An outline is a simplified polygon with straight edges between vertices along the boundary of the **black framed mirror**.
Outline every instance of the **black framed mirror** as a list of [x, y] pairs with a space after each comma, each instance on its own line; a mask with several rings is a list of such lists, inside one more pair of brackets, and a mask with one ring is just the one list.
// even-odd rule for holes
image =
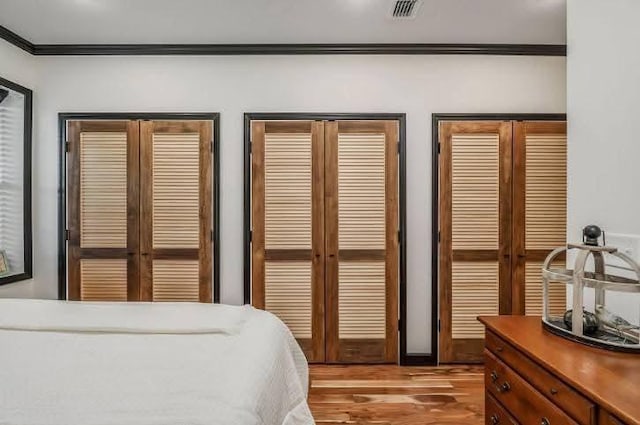
[[32, 278], [32, 240], [31, 181], [32, 111], [32, 91], [22, 86], [0, 77], [0, 285]]

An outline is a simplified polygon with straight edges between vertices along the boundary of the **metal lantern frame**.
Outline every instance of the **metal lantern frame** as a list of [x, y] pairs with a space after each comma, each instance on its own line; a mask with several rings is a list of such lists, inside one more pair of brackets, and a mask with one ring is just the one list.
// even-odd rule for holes
[[[595, 305], [606, 306], [606, 291], [640, 294], [640, 266], [629, 256], [619, 251], [615, 247], [578, 244], [570, 244], [566, 246], [560, 247], [551, 252], [544, 261], [542, 273], [543, 281], [543, 325], [549, 330], [560, 335], [586, 344], [617, 351], [633, 352], [640, 353], [640, 341], [637, 336], [630, 336], [635, 340], [630, 343], [620, 342], [584, 335], [583, 324], [584, 288], [595, 288]], [[571, 330], [550, 321], [549, 293], [549, 286], [551, 282], [556, 282], [573, 285]], [[626, 264], [628, 270], [635, 273], [637, 279], [630, 279], [606, 273], [604, 257], [605, 254], [618, 258]], [[578, 250], [573, 269], [551, 267], [553, 262], [573, 249]], [[594, 259], [594, 272], [585, 272], [585, 267], [590, 256]], [[612, 334], [611, 330], [607, 330], [608, 334]]]

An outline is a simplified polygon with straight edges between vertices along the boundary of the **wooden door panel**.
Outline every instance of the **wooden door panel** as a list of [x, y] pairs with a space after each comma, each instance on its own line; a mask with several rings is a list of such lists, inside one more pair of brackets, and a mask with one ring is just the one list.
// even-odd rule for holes
[[[557, 247], [566, 244], [566, 193], [567, 181], [566, 122], [515, 122], [514, 127], [514, 151], [513, 256], [514, 260], [513, 273], [513, 310], [515, 314], [542, 315], [542, 283], [541, 268], [542, 262], [548, 253]], [[564, 285], [551, 285], [550, 290], [550, 307], [552, 312], [561, 314], [566, 309], [566, 297]]]
[[88, 301], [127, 301], [127, 259], [80, 259], [80, 295], [79, 300]]
[[139, 197], [138, 183], [139, 127], [136, 121], [70, 121], [68, 125], [69, 154], [67, 176], [69, 190], [67, 198], [69, 235], [68, 250], [68, 290], [70, 300], [131, 301], [139, 300], [139, 259], [138, 255]]
[[211, 225], [212, 210], [211, 193], [211, 157], [212, 123], [208, 121], [142, 121], [140, 125], [141, 137], [140, 155], [141, 179], [141, 267], [142, 271], [141, 296], [142, 300], [163, 301], [190, 301], [211, 302], [212, 258]]
[[324, 362], [324, 135], [324, 123], [312, 121], [255, 121], [251, 123], [252, 143], [252, 305], [273, 312], [288, 326], [300, 344], [310, 362]]
[[482, 360], [483, 327], [475, 319], [479, 315], [509, 314], [511, 306], [510, 270], [511, 146], [511, 122], [442, 122], [439, 130], [441, 147], [440, 168], [440, 362], [465, 362]]
[[325, 194], [327, 263], [326, 268], [327, 300], [327, 361], [345, 363], [392, 363], [397, 361], [398, 209], [398, 166], [397, 162], [398, 124], [393, 121], [339, 121], [326, 123], [325, 140]]

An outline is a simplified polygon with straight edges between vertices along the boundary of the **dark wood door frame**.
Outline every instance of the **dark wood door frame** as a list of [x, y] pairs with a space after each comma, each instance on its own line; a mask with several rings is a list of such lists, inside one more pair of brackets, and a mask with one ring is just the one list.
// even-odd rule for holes
[[432, 175], [431, 179], [432, 199], [431, 203], [432, 225], [431, 288], [431, 319], [432, 323], [431, 334], [432, 359], [437, 363], [439, 350], [438, 344], [440, 327], [439, 316], [439, 250], [439, 156], [440, 151], [439, 138], [439, 122], [444, 121], [485, 121], [498, 120], [521, 121], [566, 121], [566, 114], [545, 113], [447, 113], [432, 113]]
[[402, 113], [244, 113], [244, 253], [243, 257], [244, 277], [244, 303], [248, 305], [251, 301], [251, 158], [251, 121], [260, 120], [323, 120], [327, 121], [348, 120], [397, 120], [399, 124], [399, 262], [399, 307], [400, 315], [398, 325], [400, 335], [399, 342], [400, 364], [408, 365], [413, 364], [431, 364], [432, 360], [428, 354], [408, 354], [406, 347], [406, 313], [406, 242], [407, 238], [406, 225], [406, 114]]
[[219, 203], [220, 197], [220, 151], [219, 147], [220, 131], [220, 113], [110, 113], [58, 113], [59, 144], [58, 197], [58, 297], [61, 301], [67, 299], [67, 183], [66, 169], [67, 165], [67, 122], [77, 120], [201, 120], [213, 122], [213, 135], [212, 139], [213, 169], [212, 177], [213, 181], [213, 221], [212, 225], [213, 237], [213, 302], [220, 303], [220, 207]]

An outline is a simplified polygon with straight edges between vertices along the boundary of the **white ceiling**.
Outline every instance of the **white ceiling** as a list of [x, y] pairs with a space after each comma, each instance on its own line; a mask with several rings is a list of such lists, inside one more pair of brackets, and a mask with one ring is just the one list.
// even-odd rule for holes
[[112, 43], [463, 43], [564, 44], [566, 40], [566, 0], [424, 0], [415, 20], [392, 20], [389, 16], [393, 0], [0, 0], [0, 24], [36, 44], [75, 43], [107, 44]]

